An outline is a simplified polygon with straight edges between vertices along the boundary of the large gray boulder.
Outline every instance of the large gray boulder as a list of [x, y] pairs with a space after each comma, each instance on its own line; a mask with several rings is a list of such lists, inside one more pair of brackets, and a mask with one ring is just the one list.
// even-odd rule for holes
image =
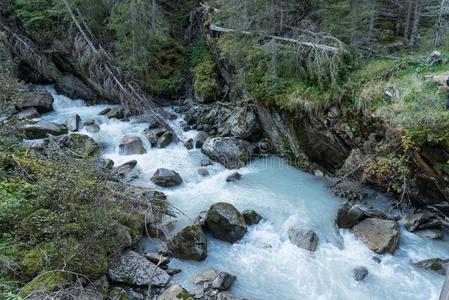
[[39, 139], [44, 138], [48, 135], [52, 135], [57, 136], [65, 134], [68, 132], [67, 128], [63, 125], [55, 124], [57, 123], [40, 121], [34, 124], [29, 124], [22, 127], [22, 130], [27, 138], [32, 139]]
[[170, 276], [165, 271], [158, 267], [143, 256], [133, 251], [128, 251], [120, 255], [115, 257], [109, 262], [108, 275], [113, 282], [124, 283], [131, 285], [142, 286], [154, 285], [152, 286], [164, 286], [170, 281]]
[[215, 238], [232, 243], [233, 243], [239, 240], [243, 237], [247, 230], [247, 228], [244, 217], [242, 215], [234, 206], [228, 203], [221, 202], [215, 204], [211, 206], [206, 216], [205, 223], [206, 226]]
[[416, 230], [422, 225], [430, 222], [432, 217], [430, 213], [418, 213], [414, 214], [411, 214], [406, 217], [403, 221], [404, 226], [407, 230], [412, 232]]
[[208, 138], [203, 145], [201, 149], [203, 153], [213, 160], [220, 163], [229, 169], [236, 169], [242, 167], [251, 157], [249, 149], [250, 144], [245, 141], [227, 137], [216, 137], [214, 138]]
[[31, 90], [23, 92], [17, 94], [17, 98], [13, 100], [15, 100], [15, 106], [20, 110], [22, 110], [33, 107], [36, 108], [39, 113], [43, 113], [48, 112], [53, 110], [52, 103], [53, 105], [53, 98], [48, 91], [44, 90], [37, 89], [35, 90]]
[[310, 251], [317, 251], [318, 241], [319, 240], [317, 235], [314, 231], [306, 229], [292, 228], [291, 227], [288, 231], [288, 235], [290, 242], [300, 248]]
[[202, 131], [195, 136], [195, 148], [202, 148], [202, 147], [207, 139], [209, 138], [209, 136], [206, 132]]
[[119, 145], [119, 152], [122, 156], [123, 155], [143, 154], [147, 152], [146, 151], [140, 138], [136, 136], [124, 136], [121, 141]]
[[175, 284], [171, 286], [160, 295], [157, 298], [157, 300], [178, 300], [176, 299], [183, 300], [195, 300], [195, 297], [192, 295], [180, 285], [179, 284]]
[[159, 168], [154, 174], [151, 179], [151, 181], [155, 183], [157, 185], [164, 187], [173, 187], [179, 185], [183, 183], [183, 181], [180, 175], [175, 171], [163, 168]]
[[70, 74], [66, 74], [61, 78], [56, 81], [55, 89], [60, 93], [65, 95], [70, 98], [74, 99], [95, 100], [97, 97], [94, 91], [84, 83], [77, 77]]
[[66, 125], [69, 131], [75, 132], [79, 130], [81, 123], [81, 119], [79, 115], [76, 114], [70, 117], [66, 120]]
[[200, 261], [204, 260], [207, 256], [207, 241], [204, 233], [200, 226], [195, 224], [186, 227], [182, 230], [172, 239], [167, 243], [168, 249], [172, 252], [175, 257], [183, 259], [188, 259]]
[[173, 132], [172, 131], [168, 131], [164, 133], [163, 133], [161, 137], [158, 138], [157, 144], [159, 148], [164, 148], [166, 147], [174, 141], [175, 136]]
[[230, 135], [236, 138], [241, 139], [249, 139], [259, 129], [257, 116], [254, 111], [247, 107], [241, 107], [234, 110], [226, 121], [225, 125]]
[[363, 220], [352, 228], [353, 234], [365, 244], [368, 248], [377, 253], [382, 254], [386, 252], [393, 254], [399, 246], [400, 234], [399, 228], [396, 222], [391, 220], [387, 220], [376, 218], [368, 218]]

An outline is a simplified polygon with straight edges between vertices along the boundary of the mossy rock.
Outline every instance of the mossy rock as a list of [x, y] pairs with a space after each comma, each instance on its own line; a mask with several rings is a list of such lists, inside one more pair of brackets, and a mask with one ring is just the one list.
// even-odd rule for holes
[[46, 294], [62, 289], [67, 282], [68, 282], [63, 272], [56, 271], [52, 272], [44, 273], [35, 278], [25, 286], [22, 289], [19, 294], [20, 297], [25, 298], [30, 296], [35, 293], [41, 293]]
[[64, 146], [78, 154], [84, 156], [95, 156], [100, 154], [101, 148], [98, 143], [87, 135], [77, 134], [71, 134], [64, 143]]
[[109, 293], [109, 299], [114, 300], [129, 300], [131, 299], [128, 294], [124, 289], [118, 287], [114, 287]]

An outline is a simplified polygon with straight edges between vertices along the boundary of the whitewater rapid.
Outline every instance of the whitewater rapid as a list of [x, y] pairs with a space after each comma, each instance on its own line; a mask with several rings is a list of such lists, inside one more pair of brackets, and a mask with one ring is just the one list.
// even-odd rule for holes
[[[415, 267], [412, 262], [433, 257], [447, 258], [449, 254], [449, 245], [447, 241], [438, 241], [422, 238], [401, 228], [401, 240], [399, 249], [394, 256], [387, 254], [380, 256], [371, 251], [346, 230], [337, 230], [334, 223], [335, 214], [342, 201], [329, 193], [324, 180], [291, 167], [283, 160], [274, 156], [255, 160], [239, 171], [243, 176], [241, 181], [234, 183], [226, 182], [225, 178], [233, 172], [217, 164], [207, 167], [211, 175], [203, 177], [197, 173], [201, 160], [206, 158], [198, 149], [188, 150], [180, 143], [171, 145], [164, 149], [151, 148], [143, 132], [148, 126], [141, 117], [132, 118], [127, 122], [97, 115], [100, 111], [113, 105], [86, 106], [82, 100], [72, 100], [56, 93], [51, 86], [44, 87], [54, 96], [54, 112], [43, 115], [40, 119], [63, 124], [71, 115], [78, 114], [83, 122], [94, 118], [100, 125], [101, 130], [97, 133], [87, 133], [83, 127], [79, 133], [89, 135], [104, 147], [104, 157], [114, 160], [116, 166], [131, 160], [137, 160], [139, 178], [132, 184], [158, 189], [165, 193], [172, 204], [187, 216], [179, 215], [178, 228], [184, 226], [215, 202], [230, 202], [240, 210], [253, 209], [264, 217], [265, 221], [251, 227], [243, 239], [233, 245], [208, 237], [208, 257], [202, 263], [175, 259], [170, 263], [170, 267], [183, 269], [171, 280], [179, 283], [192, 292], [199, 288], [190, 283], [194, 275], [209, 267], [233, 273], [238, 277], [233, 287], [234, 296], [260, 300], [329, 299], [335, 300], [344, 299], [437, 299], [445, 277]], [[320, 238], [317, 252], [311, 253], [298, 248], [290, 243], [286, 231], [294, 224], [306, 226], [314, 230]], [[153, 185], [149, 179], [159, 167], [176, 170], [185, 182], [177, 188], [161, 188]], [[147, 151], [146, 155], [119, 155], [118, 146], [123, 135], [135, 135], [140, 136]], [[369, 271], [368, 277], [362, 282], [356, 282], [352, 275], [352, 268], [365, 265]], [[195, 136], [195, 131], [182, 132], [179, 119], [170, 122], [184, 141]], [[373, 255], [382, 258], [381, 263], [374, 262]], [[152, 241], [147, 241], [142, 247], [151, 247]]]

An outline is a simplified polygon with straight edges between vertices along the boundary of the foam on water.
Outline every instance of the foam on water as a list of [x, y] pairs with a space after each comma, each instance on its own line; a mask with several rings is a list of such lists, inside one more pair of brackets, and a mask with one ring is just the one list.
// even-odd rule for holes
[[[182, 268], [183, 272], [173, 279], [191, 291], [197, 289], [191, 282], [193, 275], [209, 267], [234, 273], [238, 278], [233, 289], [234, 295], [253, 299], [401, 299], [437, 299], [443, 283], [443, 277], [414, 267], [412, 263], [422, 259], [448, 256], [449, 250], [447, 241], [432, 241], [402, 230], [400, 248], [395, 255], [383, 255], [380, 264], [371, 259], [376, 255], [346, 230], [337, 231], [333, 219], [342, 200], [330, 195], [323, 180], [291, 167], [283, 159], [272, 157], [256, 160], [239, 171], [244, 177], [240, 182], [229, 183], [224, 179], [233, 172], [217, 164], [207, 167], [210, 173], [209, 177], [202, 177], [197, 172], [201, 159], [206, 158], [197, 150], [186, 150], [181, 143], [164, 149], [152, 149], [143, 133], [148, 124], [140, 122], [141, 118], [134, 118], [127, 122], [97, 116], [98, 112], [111, 105], [86, 106], [82, 100], [73, 101], [57, 94], [52, 87], [47, 87], [55, 99], [54, 112], [45, 115], [41, 119], [62, 123], [70, 116], [76, 113], [83, 120], [96, 119], [101, 128], [100, 132], [93, 134], [81, 130], [105, 146], [104, 156], [113, 160], [118, 165], [133, 159], [137, 160], [140, 177], [133, 184], [156, 188], [149, 180], [156, 169], [162, 167], [176, 170], [184, 178], [184, 184], [177, 188], [163, 189], [172, 204], [184, 212], [189, 218], [180, 215], [179, 227], [187, 224], [213, 203], [222, 201], [231, 203], [241, 210], [254, 209], [265, 217], [266, 221], [251, 227], [243, 239], [233, 245], [208, 237], [208, 258], [202, 262], [174, 260], [170, 266]], [[299, 249], [288, 241], [287, 231], [290, 226], [295, 224], [311, 227], [320, 237], [318, 252], [312, 253]], [[143, 155], [122, 156], [118, 152], [118, 144], [125, 133], [140, 136], [148, 152]], [[364, 282], [356, 282], [352, 277], [352, 268], [365, 265], [370, 273]], [[194, 137], [195, 131], [185, 133], [179, 129], [179, 119], [171, 122], [183, 140]], [[151, 246], [149, 241], [143, 246]]]

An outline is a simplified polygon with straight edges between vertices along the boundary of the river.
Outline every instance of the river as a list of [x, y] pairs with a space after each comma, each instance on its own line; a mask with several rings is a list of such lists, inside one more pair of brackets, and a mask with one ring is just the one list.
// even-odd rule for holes
[[[195, 274], [209, 267], [233, 273], [238, 277], [233, 287], [233, 295], [252, 299], [268, 300], [281, 299], [289, 300], [300, 299], [396, 299], [400, 300], [423, 299], [437, 299], [444, 280], [443, 276], [416, 268], [412, 263], [419, 260], [436, 257], [446, 258], [449, 254], [449, 245], [447, 241], [438, 241], [422, 238], [401, 228], [401, 240], [399, 249], [394, 256], [387, 254], [381, 256], [381, 264], [372, 259], [375, 254], [346, 230], [337, 230], [334, 221], [336, 212], [343, 200], [329, 194], [324, 178], [316, 177], [289, 166], [283, 159], [273, 156], [255, 160], [239, 171], [243, 179], [234, 183], [226, 182], [225, 178], [233, 172], [217, 164], [207, 167], [211, 175], [203, 177], [196, 172], [205, 156], [197, 149], [187, 150], [182, 143], [171, 145], [164, 149], [152, 148], [142, 132], [149, 126], [139, 117], [135, 117], [126, 122], [97, 115], [102, 110], [113, 105], [86, 106], [82, 100], [73, 100], [57, 94], [51, 86], [45, 86], [54, 98], [54, 111], [42, 116], [42, 120], [64, 123], [68, 117], [78, 113], [82, 120], [96, 119], [102, 129], [97, 133], [88, 133], [82, 128], [79, 133], [89, 135], [104, 147], [104, 157], [111, 159], [118, 165], [134, 159], [138, 161], [139, 177], [132, 184], [162, 190], [173, 205], [184, 213], [179, 215], [178, 228], [184, 226], [215, 202], [230, 202], [240, 210], [254, 209], [266, 219], [259, 224], [251, 227], [243, 239], [233, 245], [208, 237], [208, 258], [202, 262], [185, 261], [174, 259], [169, 266], [183, 269], [171, 280], [179, 283], [193, 293], [196, 287], [190, 282]], [[290, 243], [286, 231], [293, 225], [305, 226], [317, 232], [320, 240], [317, 252], [313, 253], [300, 249]], [[154, 186], [149, 179], [159, 167], [176, 170], [185, 182], [177, 188], [162, 188]], [[144, 143], [147, 154], [123, 156], [119, 154], [118, 146], [123, 135], [139, 135]], [[368, 277], [362, 282], [356, 282], [352, 275], [352, 268], [365, 265], [369, 271]], [[183, 132], [178, 125], [182, 118], [169, 122], [183, 141], [195, 136], [195, 131]], [[154, 241], [147, 240], [140, 246], [149, 248]]]

